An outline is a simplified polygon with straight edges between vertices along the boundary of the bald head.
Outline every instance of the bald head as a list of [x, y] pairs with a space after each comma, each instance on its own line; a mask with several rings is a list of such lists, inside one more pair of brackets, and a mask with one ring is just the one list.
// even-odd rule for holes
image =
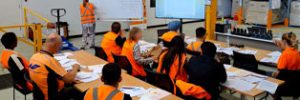
[[58, 52], [61, 48], [62, 44], [62, 40], [60, 36], [56, 33], [52, 33], [48, 35], [46, 39], [45, 45], [43, 46], [45, 46], [45, 50], [47, 50], [49, 52], [53, 53], [53, 54]]

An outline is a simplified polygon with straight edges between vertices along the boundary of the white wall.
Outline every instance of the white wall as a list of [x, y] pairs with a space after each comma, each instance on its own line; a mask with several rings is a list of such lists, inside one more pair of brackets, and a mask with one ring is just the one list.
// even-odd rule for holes
[[[66, 16], [62, 17], [62, 21], [67, 21], [70, 25], [69, 27], [70, 31], [70, 35], [76, 35], [81, 34], [81, 26], [80, 21], [79, 6], [82, 2], [82, 0], [29, 0], [29, 2], [27, 3], [22, 4], [25, 5], [32, 9], [32, 10], [37, 12], [43, 16], [54, 22], [56, 22], [56, 18], [52, 16], [51, 17], [50, 10], [53, 8], [64, 8], [68, 11], [67, 12]], [[13, 25], [18, 24], [22, 22], [19, 17], [19, 13], [20, 13], [18, 6], [19, 4], [19, 0], [4, 0], [0, 5], [1, 9], [0, 10], [1, 15], [0, 16], [0, 25]], [[164, 24], [168, 23], [168, 22], [174, 20], [172, 19], [159, 19], [155, 18], [155, 8], [150, 8], [150, 0], [147, 0], [147, 6], [148, 26], [150, 26]], [[97, 21], [96, 30], [98, 32], [108, 31], [112, 22], [103, 22]], [[122, 22], [122, 24], [123, 28], [127, 28], [129, 27], [127, 22]], [[36, 19], [31, 19], [34, 20]]]

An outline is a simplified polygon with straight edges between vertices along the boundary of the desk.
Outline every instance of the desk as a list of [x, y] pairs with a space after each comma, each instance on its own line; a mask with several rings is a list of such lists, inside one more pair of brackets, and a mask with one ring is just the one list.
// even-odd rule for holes
[[[240, 93], [245, 96], [255, 97], [260, 95], [264, 93], [265, 93], [265, 91], [257, 89], [255, 89], [255, 88], [250, 91], [240, 91], [226, 87], [224, 88], [229, 88], [227, 89], [235, 91], [239, 93]], [[267, 54], [271, 53], [271, 51], [267, 50], [258, 49], [254, 48], [246, 47], [244, 48], [242, 48], [242, 50], [245, 49], [251, 50], [255, 50], [258, 52], [255, 55], [257, 60], [260, 60], [267, 56]], [[162, 51], [161, 46], [160, 48], [159, 46], [154, 48], [151, 54], [155, 56], [158, 56], [161, 52]], [[267, 80], [275, 83], [279, 85], [283, 84], [285, 82], [283, 81], [269, 77], [268, 76]], [[217, 41], [209, 41], [215, 43], [215, 44], [219, 44], [222, 47], [228, 47], [228, 45], [226, 43]], [[232, 72], [241, 70], [243, 69], [234, 68], [236, 67], [232, 67], [228, 69], [228, 71], [232, 71]], [[186, 57], [188, 58], [191, 56], [189, 55]], [[252, 72], [247, 71], [247, 72], [252, 73]]]
[[[248, 91], [240, 91], [235, 89], [229, 88], [225, 86], [224, 87], [230, 90], [236, 91], [237, 92], [245, 96], [256, 97], [264, 93], [265, 93], [265, 91], [254, 88], [252, 90]], [[268, 77], [265, 79], [276, 84], [280, 85], [284, 84], [284, 81], [269, 77]], [[229, 72], [232, 72], [241, 71], [242, 69], [237, 68], [233, 67], [230, 68], [226, 70]], [[248, 72], [250, 73], [254, 73], [252, 72], [251, 72], [244, 70], [242, 70]]]
[[[93, 55], [85, 51], [76, 51], [78, 52], [74, 52], [72, 57], [70, 58], [75, 59], [79, 62], [79, 63], [86, 66], [102, 64], [106, 64], [107, 62], [101, 59], [100, 59]], [[149, 84], [132, 76], [127, 74], [128, 73], [122, 72], [122, 78], [123, 78], [122, 82], [121, 82], [119, 87], [126, 86], [140, 86], [146, 88], [144, 89], [152, 88], [156, 88], [156, 87]], [[96, 81], [85, 83], [81, 83], [73, 85], [79, 90], [79, 91], [84, 92], [88, 89], [91, 88], [96, 87], [104, 83], [99, 80], [96, 80]], [[180, 100], [182, 99], [176, 96], [171, 94], [171, 95], [168, 96], [162, 99], [166, 100]], [[138, 100], [140, 98], [136, 97], [133, 97], [134, 100]]]

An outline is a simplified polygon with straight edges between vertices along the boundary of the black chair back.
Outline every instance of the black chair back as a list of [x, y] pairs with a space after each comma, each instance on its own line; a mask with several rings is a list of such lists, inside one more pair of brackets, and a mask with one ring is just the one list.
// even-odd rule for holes
[[278, 79], [285, 81], [285, 83], [283, 85], [279, 86], [276, 92], [278, 95], [283, 96], [300, 97], [300, 91], [299, 93], [300, 87], [300, 71], [296, 71], [284, 70], [280, 70], [278, 75], [277, 78]]
[[129, 61], [126, 56], [116, 55], [117, 54], [112, 54], [114, 59], [115, 63], [119, 64], [121, 67], [127, 71], [127, 73], [131, 75], [132, 73], [132, 66], [130, 62]]
[[230, 56], [224, 53], [217, 53], [217, 55], [216, 53], [217, 57], [220, 61], [220, 63], [225, 64], [226, 64], [230, 65], [231, 63]]
[[23, 77], [27, 72], [25, 70], [21, 70], [16, 66], [10, 66], [8, 70], [10, 73], [12, 77], [13, 81], [13, 87], [24, 95], [26, 95], [32, 92], [31, 91], [31, 89], [30, 91], [27, 87], [27, 83], [26, 79]]
[[243, 69], [254, 72], [258, 72], [258, 63], [254, 55], [248, 54], [244, 54], [234, 51], [233, 54], [233, 58], [234, 62], [233, 66]]
[[107, 61], [107, 56], [103, 48], [101, 47], [96, 47], [94, 48], [95, 52], [95, 56], [96, 56], [106, 61]]
[[170, 92], [173, 93], [174, 89], [174, 85], [172, 81], [169, 76], [170, 75], [160, 73], [156, 73], [158, 72], [151, 70], [153, 69], [146, 68], [144, 69], [147, 74], [146, 78], [146, 82], [147, 82], [153, 85], [165, 90]]
[[157, 32], [158, 39], [157, 43], [160, 43], [162, 40], [158, 37], [160, 37], [165, 33], [169, 31], [169, 29], [158, 29]]

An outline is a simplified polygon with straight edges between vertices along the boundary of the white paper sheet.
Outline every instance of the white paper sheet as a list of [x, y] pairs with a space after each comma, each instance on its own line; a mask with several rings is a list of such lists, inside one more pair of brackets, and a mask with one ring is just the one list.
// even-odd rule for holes
[[261, 81], [256, 88], [262, 90], [266, 91], [272, 94], [274, 94], [276, 91], [278, 87], [278, 84], [271, 82], [267, 80], [263, 80], [265, 81]]
[[225, 69], [228, 69], [232, 67], [231, 65], [224, 64]]
[[241, 80], [248, 81], [246, 82], [253, 83], [258, 83], [264, 80], [265, 80], [265, 78], [259, 77], [253, 75], [249, 75], [247, 76], [241, 77]]
[[258, 52], [255, 50], [241, 50], [237, 52], [244, 54], [249, 54], [254, 55]]
[[128, 94], [132, 97], [142, 95], [148, 92], [142, 87], [130, 86], [124, 86], [122, 87], [121, 87], [120, 91], [122, 91], [124, 93]]
[[255, 86], [255, 84], [250, 83], [246, 81], [238, 79], [228, 79], [223, 85], [227, 87], [235, 89], [241, 91], [248, 91], [252, 90]]
[[272, 51], [274, 52], [269, 53], [268, 56], [275, 57], [280, 57], [281, 56], [281, 52], [277, 51]]
[[100, 78], [100, 76], [91, 72], [86, 72], [80, 71], [82, 72], [78, 72], [75, 78], [75, 79], [80, 81], [83, 82], [90, 82], [96, 80]]
[[64, 55], [69, 56], [67, 57], [73, 56], [73, 53], [69, 52], [65, 52]]
[[142, 40], [141, 40], [138, 42], [140, 46], [140, 51], [143, 52], [147, 52], [151, 50], [152, 48], [158, 46], [156, 44], [147, 42]]
[[272, 63], [277, 64], [280, 57], [278, 56], [275, 56], [271, 57], [264, 57], [264, 58], [259, 61], [261, 62], [268, 63]]
[[67, 57], [69, 57], [64, 55], [60, 55], [58, 56], [54, 56], [55, 59], [59, 61], [61, 60], [68, 59]]
[[103, 66], [105, 65], [101, 64], [99, 65], [88, 66], [87, 68], [93, 72], [95, 74], [101, 74], [102, 72]]
[[227, 72], [227, 77], [237, 77], [239, 75], [235, 72], [231, 72], [227, 71], [226, 74]]
[[141, 96], [140, 100], [159, 100], [169, 95], [172, 95], [170, 93], [164, 90], [163, 90], [156, 88], [149, 88], [145, 94]]

